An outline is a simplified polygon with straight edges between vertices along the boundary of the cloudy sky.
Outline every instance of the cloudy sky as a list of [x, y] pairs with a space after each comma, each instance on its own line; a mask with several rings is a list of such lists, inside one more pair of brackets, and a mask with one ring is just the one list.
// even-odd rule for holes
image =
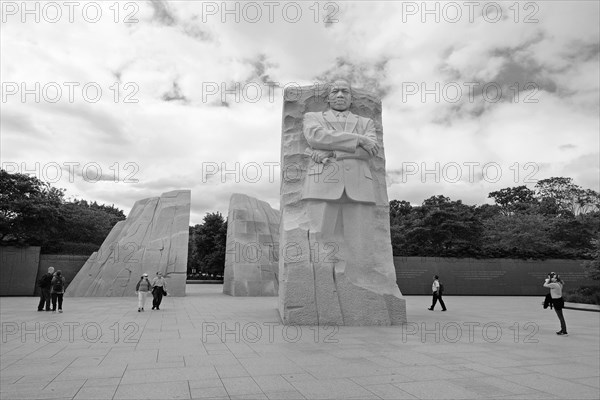
[[381, 96], [389, 198], [419, 204], [428, 197], [441, 194], [468, 204], [486, 204], [488, 192], [522, 184], [533, 188], [537, 180], [558, 176], [570, 177], [581, 187], [599, 190], [599, 3], [595, 1], [479, 2], [414, 2], [201, 2], [197, 1], [39, 2], [2, 1], [1, 36], [1, 163], [8, 172], [28, 172], [67, 190], [66, 196], [113, 204], [127, 212], [136, 200], [176, 189], [192, 189], [191, 224], [201, 223], [206, 212], [218, 211], [226, 215], [231, 193], [243, 192], [279, 206], [279, 167], [281, 138], [282, 88], [327, 81], [343, 75], [356, 87], [375, 91]]

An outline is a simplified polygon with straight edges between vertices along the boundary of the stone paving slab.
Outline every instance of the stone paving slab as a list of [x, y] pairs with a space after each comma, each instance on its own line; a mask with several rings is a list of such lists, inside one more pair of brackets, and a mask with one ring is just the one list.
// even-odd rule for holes
[[66, 298], [63, 313], [36, 312], [37, 299], [32, 297], [5, 297], [0, 299], [0, 321], [2, 325], [0, 348], [0, 399], [355, 399], [600, 399], [600, 314], [573, 310], [564, 311], [570, 336], [557, 337], [558, 319], [552, 310], [543, 310], [539, 297], [487, 297], [445, 296], [448, 312], [428, 311], [430, 296], [406, 296], [409, 322], [403, 326], [381, 327], [336, 327], [282, 326], [277, 311], [277, 297], [239, 298], [223, 295], [220, 285], [188, 285], [186, 298], [164, 298], [161, 310], [138, 313], [136, 298]]

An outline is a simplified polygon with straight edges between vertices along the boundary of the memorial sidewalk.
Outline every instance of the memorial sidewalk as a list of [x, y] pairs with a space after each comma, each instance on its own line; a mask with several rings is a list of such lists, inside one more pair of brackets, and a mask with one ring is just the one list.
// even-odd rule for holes
[[188, 285], [186, 298], [165, 297], [160, 311], [151, 311], [150, 299], [144, 313], [138, 313], [136, 298], [65, 298], [63, 314], [36, 311], [38, 299], [31, 297], [5, 297], [0, 299], [2, 338], [0, 350], [0, 399], [422, 399], [600, 399], [600, 313], [570, 310], [564, 311], [570, 336], [557, 336], [558, 320], [554, 312], [542, 308], [542, 297], [492, 297], [444, 296], [448, 311], [428, 311], [430, 296], [406, 296], [409, 323], [401, 326], [383, 327], [337, 327], [281, 326], [277, 310], [277, 298], [242, 298], [223, 295], [221, 285]]

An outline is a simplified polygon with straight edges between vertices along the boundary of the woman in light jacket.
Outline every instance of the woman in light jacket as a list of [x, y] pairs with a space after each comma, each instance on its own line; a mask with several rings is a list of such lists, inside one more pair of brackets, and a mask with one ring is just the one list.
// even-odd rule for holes
[[136, 286], [136, 293], [138, 296], [138, 312], [144, 311], [144, 307], [147, 295], [151, 290], [151, 284], [148, 278], [148, 274], [144, 273], [138, 282]]
[[567, 329], [565, 320], [563, 314], [564, 301], [562, 297], [562, 291], [564, 283], [560, 276], [553, 272], [551, 272], [545, 280], [544, 287], [550, 288], [550, 294], [552, 298], [552, 302], [555, 311], [559, 319], [561, 326], [560, 331], [556, 332], [558, 336], [559, 335], [567, 335]]

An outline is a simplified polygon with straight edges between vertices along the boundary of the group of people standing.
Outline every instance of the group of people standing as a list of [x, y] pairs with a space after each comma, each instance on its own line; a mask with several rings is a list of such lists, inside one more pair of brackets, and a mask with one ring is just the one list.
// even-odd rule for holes
[[[54, 267], [49, 267], [47, 273], [42, 276], [38, 282], [40, 290], [40, 298], [38, 306], [38, 311], [49, 311], [56, 312], [58, 307], [58, 312], [62, 314], [63, 297], [65, 290], [65, 278], [60, 270], [55, 271]], [[161, 272], [157, 272], [152, 282], [149, 281], [147, 273], [144, 273], [136, 285], [136, 293], [138, 296], [138, 312], [144, 311], [147, 294], [151, 292], [153, 297], [153, 305], [152, 310], [159, 310], [163, 296], [167, 296], [166, 285], [166, 281]], [[52, 303], [52, 308], [49, 307]]]
[[[60, 270], [55, 271], [53, 267], [49, 267], [48, 272], [41, 277], [38, 283], [40, 290], [40, 300], [38, 306], [38, 311], [49, 311], [56, 312], [58, 307], [58, 312], [62, 313], [63, 296], [65, 287], [65, 279]], [[50, 303], [52, 303], [52, 310], [50, 307]]]
[[162, 275], [162, 274], [159, 270], [151, 283], [146, 272], [141, 277], [136, 286], [136, 293], [138, 296], [138, 312], [144, 311], [147, 294], [152, 291], [153, 301], [153, 305], [152, 310], [160, 310], [160, 306], [163, 296], [167, 296], [166, 285], [166, 281]]

